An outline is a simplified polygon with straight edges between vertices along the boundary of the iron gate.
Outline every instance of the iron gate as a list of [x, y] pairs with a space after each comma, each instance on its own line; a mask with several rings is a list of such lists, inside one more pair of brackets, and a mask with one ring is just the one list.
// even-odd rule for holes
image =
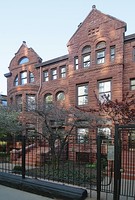
[[[101, 195], [102, 193], [102, 198], [112, 200], [110, 199], [117, 200], [123, 199], [130, 200], [135, 200], [135, 125], [116, 125], [115, 128], [115, 134], [114, 138], [108, 139], [106, 140], [104, 145], [104, 140], [98, 134], [97, 138], [97, 200], [101, 200]], [[103, 157], [105, 160], [105, 154], [106, 156], [106, 163], [104, 168], [103, 166], [104, 162], [103, 161]]]

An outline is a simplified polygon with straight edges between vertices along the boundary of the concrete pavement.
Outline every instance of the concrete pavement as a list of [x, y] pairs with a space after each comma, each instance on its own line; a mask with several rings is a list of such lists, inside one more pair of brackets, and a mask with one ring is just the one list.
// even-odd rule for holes
[[0, 186], [0, 200], [53, 200], [50, 198], [41, 196], [30, 193], [15, 189], [1, 185]]
[[[46, 197], [30, 193], [16, 189], [1, 185], [0, 186], [0, 200], [63, 200], [61, 199], [60, 199], [56, 198], [58, 199], [52, 198], [54, 199]], [[95, 198], [93, 198], [87, 197], [86, 200], [95, 200]]]

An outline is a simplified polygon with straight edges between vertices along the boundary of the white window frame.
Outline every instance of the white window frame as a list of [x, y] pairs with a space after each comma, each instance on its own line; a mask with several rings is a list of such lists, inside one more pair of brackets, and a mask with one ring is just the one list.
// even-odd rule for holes
[[77, 85], [77, 105], [80, 106], [87, 105], [88, 103], [88, 84], [82, 84], [84, 85], [80, 84], [82, 85]]
[[48, 70], [44, 70], [46, 71], [43, 71], [44, 78], [44, 82], [48, 82], [49, 80], [49, 74]]
[[88, 143], [88, 137], [89, 129], [87, 128], [77, 128], [77, 143], [81, 144]]
[[105, 80], [101, 81], [98, 81], [98, 85], [99, 97], [100, 102], [102, 103], [106, 101], [107, 101], [107, 97], [110, 101], [111, 99], [111, 82], [113, 81], [109, 80]]

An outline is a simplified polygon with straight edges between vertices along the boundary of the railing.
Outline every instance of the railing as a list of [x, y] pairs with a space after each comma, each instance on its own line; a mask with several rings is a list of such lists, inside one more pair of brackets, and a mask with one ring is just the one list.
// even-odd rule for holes
[[[27, 177], [58, 182], [65, 184], [75, 185], [80, 187], [84, 187], [90, 190], [90, 192], [94, 190], [99, 190], [99, 192], [104, 192], [104, 193], [113, 195], [114, 191], [114, 160], [107, 160], [108, 149], [108, 145], [111, 145], [109, 140], [106, 142], [102, 140], [99, 145], [96, 138], [87, 138], [87, 140], [82, 140], [82, 138], [79, 139], [74, 136], [69, 136], [66, 142], [62, 147], [60, 141], [56, 141], [54, 145], [49, 144], [45, 138], [41, 137], [24, 137], [17, 139], [16, 137], [12, 138], [0, 138], [0, 172], [8, 173], [12, 173], [14, 175], [20, 175], [24, 178]], [[128, 141], [126, 145], [123, 139], [121, 146], [121, 187], [120, 195], [125, 196], [134, 197], [135, 185], [135, 179], [134, 175], [135, 169], [135, 151], [128, 148]], [[97, 165], [97, 157], [99, 159], [98, 168]], [[112, 138], [112, 145], [114, 145], [114, 141]], [[97, 151], [100, 149], [100, 152]], [[110, 197], [107, 198], [110, 200]]]
[[[49, 145], [45, 138], [37, 137], [39, 138], [27, 137], [24, 140], [23, 136], [19, 141], [21, 145], [18, 148], [18, 142], [15, 137], [12, 141], [7, 138], [0, 138], [1, 143], [0, 152], [1, 150], [0, 159], [0, 171], [14, 174], [18, 175], [23, 175], [23, 178], [28, 177], [43, 179], [60, 182], [67, 184], [76, 185], [88, 188], [95, 188], [96, 184], [96, 140], [90, 140], [86, 142], [77, 143], [75, 138], [70, 136], [66, 142], [63, 148], [58, 141], [55, 144], [53, 150]], [[3, 152], [3, 158], [1, 157]]]

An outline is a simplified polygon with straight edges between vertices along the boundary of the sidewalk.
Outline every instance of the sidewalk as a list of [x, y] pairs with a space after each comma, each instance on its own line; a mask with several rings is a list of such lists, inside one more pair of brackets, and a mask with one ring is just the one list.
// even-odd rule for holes
[[[53, 198], [53, 199], [51, 198], [38, 195], [30, 193], [16, 189], [1, 185], [0, 186], [0, 200], [19, 200], [17, 199], [22, 200], [63, 200], [61, 199], [57, 199]], [[93, 198], [87, 197], [86, 200], [95, 200], [95, 198]]]
[[0, 186], [0, 200], [19, 200], [17, 199], [22, 200], [53, 200], [50, 198], [41, 196], [30, 193], [15, 189], [1, 185]]

